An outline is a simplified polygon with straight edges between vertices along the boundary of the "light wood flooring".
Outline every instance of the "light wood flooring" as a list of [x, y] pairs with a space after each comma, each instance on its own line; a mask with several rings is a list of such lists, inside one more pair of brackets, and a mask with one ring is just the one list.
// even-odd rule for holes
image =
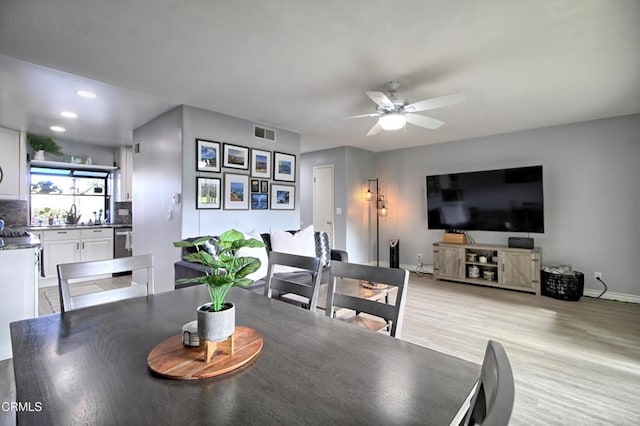
[[[511, 425], [640, 425], [640, 304], [635, 304], [583, 297], [579, 302], [567, 302], [523, 293], [435, 280], [428, 276], [418, 276], [412, 273], [406, 306], [403, 339], [480, 364], [487, 340], [495, 339], [504, 345], [512, 364], [516, 385], [516, 398]], [[11, 361], [0, 362], [0, 402], [15, 399]], [[0, 412], [0, 425], [13, 425], [15, 419], [9, 414]]]

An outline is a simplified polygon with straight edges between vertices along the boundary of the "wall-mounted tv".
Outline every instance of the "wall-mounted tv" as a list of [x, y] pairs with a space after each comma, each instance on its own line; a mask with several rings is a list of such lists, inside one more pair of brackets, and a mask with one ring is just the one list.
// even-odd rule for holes
[[427, 194], [428, 229], [476, 230], [512, 232], [526, 232], [543, 233], [544, 229], [543, 170], [541, 165], [537, 166], [426, 176]]

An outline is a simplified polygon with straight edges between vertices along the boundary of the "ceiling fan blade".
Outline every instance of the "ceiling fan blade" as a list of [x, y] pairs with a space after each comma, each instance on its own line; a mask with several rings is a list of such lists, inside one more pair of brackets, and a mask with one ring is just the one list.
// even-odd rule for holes
[[465, 101], [465, 96], [461, 93], [455, 93], [453, 94], [445, 95], [420, 101], [418, 102], [407, 105], [404, 107], [404, 111], [409, 112], [416, 112], [439, 108], [451, 105]]
[[424, 128], [431, 129], [436, 129], [443, 125], [444, 122], [430, 117], [414, 114], [407, 113], [405, 115], [407, 122]]
[[389, 109], [393, 109], [394, 105], [392, 101], [382, 92], [376, 91], [367, 91], [366, 93], [369, 98], [378, 105]]
[[364, 114], [352, 116], [344, 117], [342, 118], [345, 119], [361, 118], [368, 117], [377, 117], [381, 114], [377, 113], [371, 113], [369, 114]]
[[382, 131], [382, 127], [380, 126], [379, 122], [376, 122], [376, 123], [368, 132], [366, 136], [370, 136], [375, 135], [381, 132]]

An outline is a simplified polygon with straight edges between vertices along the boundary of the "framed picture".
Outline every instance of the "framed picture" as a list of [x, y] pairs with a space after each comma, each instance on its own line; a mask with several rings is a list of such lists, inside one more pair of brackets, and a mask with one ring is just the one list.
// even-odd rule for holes
[[284, 181], [295, 182], [296, 161], [296, 157], [295, 155], [277, 152], [274, 152], [274, 180]]
[[251, 176], [261, 178], [271, 179], [271, 165], [272, 161], [271, 159], [272, 155], [271, 151], [260, 150], [256, 149], [251, 149]]
[[268, 210], [269, 206], [269, 194], [263, 193], [255, 193], [251, 195], [251, 210]]
[[260, 181], [260, 192], [263, 193], [268, 193], [269, 191], [269, 183], [267, 180], [264, 180]]
[[196, 209], [220, 209], [221, 187], [221, 182], [220, 178], [197, 177], [196, 179], [197, 188]]
[[271, 184], [271, 210], [293, 210], [295, 207], [295, 186], [289, 185]]
[[257, 179], [251, 179], [251, 192], [253, 193], [257, 193], [261, 192], [260, 189], [260, 181]]
[[249, 199], [250, 195], [249, 190], [249, 177], [245, 175], [226, 173], [224, 176], [224, 210], [247, 210], [249, 207]]
[[220, 143], [201, 139], [196, 139], [197, 148], [196, 163], [196, 171], [216, 172], [220, 172]]
[[241, 169], [248, 170], [249, 166], [249, 148], [235, 145], [228, 144], [224, 144], [224, 148], [223, 167]]

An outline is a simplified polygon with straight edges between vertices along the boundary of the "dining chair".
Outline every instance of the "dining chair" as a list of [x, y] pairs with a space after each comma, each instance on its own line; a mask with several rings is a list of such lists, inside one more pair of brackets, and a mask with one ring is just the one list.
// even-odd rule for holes
[[[154, 292], [153, 258], [151, 254], [147, 254], [113, 259], [61, 264], [57, 265], [61, 311], [64, 312], [82, 308], [131, 298], [146, 296]], [[144, 282], [134, 284], [130, 286], [107, 290], [86, 294], [71, 296], [69, 285], [92, 277], [99, 278], [105, 275], [109, 276], [116, 273], [145, 270], [147, 275], [140, 273], [140, 278], [144, 278]], [[139, 279], [137, 273], [135, 279]]]
[[[320, 258], [271, 251], [269, 254], [269, 262], [264, 295], [270, 298], [276, 298], [276, 296], [284, 301], [298, 304], [312, 312], [316, 312], [318, 293], [320, 284], [322, 264]], [[291, 295], [302, 297], [303, 299], [289, 296]]]
[[[397, 338], [401, 337], [409, 274], [407, 270], [364, 265], [337, 261], [331, 261], [331, 277], [329, 281], [327, 292], [326, 315], [330, 317], [336, 317], [336, 307], [344, 308], [355, 311], [355, 315], [345, 318], [348, 321], [365, 328], [375, 331], [388, 329], [391, 336]], [[389, 304], [388, 293], [384, 300], [372, 300], [360, 297], [340, 293], [340, 289], [337, 285], [338, 281], [344, 278], [397, 287], [397, 292], [395, 304]], [[382, 319], [374, 319], [361, 315], [362, 312]]]
[[498, 342], [489, 340], [486, 349], [479, 379], [451, 423], [451, 426], [481, 425], [486, 426], [507, 426], [513, 409], [515, 388], [511, 365], [503, 346]]

